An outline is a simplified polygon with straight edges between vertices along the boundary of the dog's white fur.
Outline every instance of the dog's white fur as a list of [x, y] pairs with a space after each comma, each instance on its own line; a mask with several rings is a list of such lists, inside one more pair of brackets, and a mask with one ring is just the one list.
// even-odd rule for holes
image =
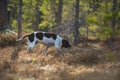
[[[19, 39], [16, 40], [19, 41], [25, 38], [26, 36], [27, 38], [27, 42], [28, 48], [27, 49], [28, 53], [32, 48], [33, 50], [34, 45], [35, 47], [36, 42], [39, 42], [45, 45], [46, 47], [46, 52], [48, 48], [48, 47], [52, 45], [54, 45], [56, 49], [60, 52], [63, 50], [61, 50], [62, 44], [62, 42], [63, 38], [58, 35], [56, 35], [56, 39], [51, 38], [53, 37], [49, 38], [45, 36], [44, 35], [42, 40], [41, 40], [36, 37], [36, 33], [40, 33], [38, 32], [33, 32], [34, 34], [34, 41], [32, 43], [28, 38], [29, 35], [25, 35], [25, 36]], [[43, 34], [47, 32], [42, 32]]]
[[28, 43], [27, 41], [28, 46], [28, 50], [27, 48], [28, 52], [30, 48], [31, 50], [35, 45], [36, 41], [38, 41], [43, 44], [47, 46], [46, 50], [47, 52], [48, 47], [53, 44], [54, 44], [56, 49], [61, 52], [61, 44], [62, 38], [61, 37], [57, 35], [57, 39], [55, 40], [51, 38], [48, 38], [44, 36], [42, 40], [40, 40], [37, 38], [36, 38], [35, 34], [36, 36], [36, 32], [34, 32], [34, 41], [32, 42], [29, 41], [27, 37], [27, 39]]

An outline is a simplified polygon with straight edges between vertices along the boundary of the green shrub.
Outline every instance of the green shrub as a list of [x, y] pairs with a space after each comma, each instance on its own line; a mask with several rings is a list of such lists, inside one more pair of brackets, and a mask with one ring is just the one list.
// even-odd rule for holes
[[111, 53], [106, 54], [106, 58], [107, 60], [112, 62], [116, 62], [117, 59], [114, 53], [110, 52]]
[[102, 27], [101, 31], [99, 31], [101, 32], [97, 34], [100, 39], [104, 40], [110, 37], [112, 33], [112, 29], [109, 27]]

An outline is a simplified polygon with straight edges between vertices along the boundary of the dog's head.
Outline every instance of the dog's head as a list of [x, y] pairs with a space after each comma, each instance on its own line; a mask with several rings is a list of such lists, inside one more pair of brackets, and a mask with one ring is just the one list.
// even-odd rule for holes
[[71, 46], [71, 45], [68, 41], [68, 40], [63, 39], [62, 42], [62, 47], [65, 48], [70, 48]]

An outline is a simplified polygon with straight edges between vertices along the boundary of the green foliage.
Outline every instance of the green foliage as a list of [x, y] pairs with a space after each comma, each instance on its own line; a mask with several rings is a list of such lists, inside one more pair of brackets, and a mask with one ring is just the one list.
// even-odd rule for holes
[[67, 1], [69, 0], [64, 0], [63, 9], [62, 17], [62, 21], [63, 23], [68, 22], [74, 19], [74, 16], [72, 15], [75, 15], [74, 8], [73, 4], [74, 5], [75, 4], [75, 0], [71, 0]]
[[15, 28], [17, 27], [17, 20], [12, 20], [12, 27]]
[[80, 34], [83, 35], [86, 33], [86, 28], [82, 27], [80, 27], [79, 30]]
[[110, 37], [112, 33], [112, 29], [109, 27], [102, 27], [102, 31], [101, 29], [100, 33], [97, 34], [100, 39], [104, 40]]
[[41, 12], [42, 10], [43, 16], [42, 14], [43, 21], [41, 21], [41, 23], [39, 25], [40, 28], [43, 29], [45, 29], [43, 28], [50, 26], [48, 27], [52, 27], [55, 21], [55, 18], [53, 14], [52, 13], [51, 11], [50, 13], [50, 4], [49, 4], [46, 2], [43, 3], [46, 4], [41, 7]]
[[117, 31], [116, 30], [116, 35], [120, 35], [120, 25]]
[[104, 13], [103, 15], [104, 19], [109, 20], [113, 19], [112, 18], [112, 14], [110, 13]]
[[106, 54], [106, 59], [109, 61], [116, 62], [117, 60], [117, 59], [114, 53], [110, 52], [111, 53]]
[[51, 27], [53, 25], [48, 23], [50, 22], [46, 21], [44, 21], [39, 25], [41, 29], [43, 29], [48, 26]]
[[118, 17], [116, 18], [120, 20], [120, 11], [119, 10], [116, 17]]
[[90, 24], [97, 24], [98, 22], [97, 17], [95, 16], [90, 16], [86, 18], [87, 22]]
[[[101, 39], [105, 39], [109, 37], [112, 33], [111, 25], [112, 13], [112, 1], [106, 0], [105, 1], [103, 0], [102, 1], [98, 0], [98, 2], [93, 0], [81, 0], [80, 3], [80, 13], [79, 11], [80, 18], [79, 18], [81, 23], [80, 28], [79, 30], [81, 34], [87, 33], [86, 32], [86, 28], [83, 26], [88, 25], [89, 35], [96, 35], [97, 33], [97, 37], [100, 37]], [[23, 31], [28, 32], [34, 31], [33, 30], [36, 25], [37, 25], [38, 30], [43, 30], [48, 29], [52, 27], [56, 27], [56, 14], [58, 14], [60, 13], [57, 13], [58, 9], [58, 4], [59, 0], [23, 0], [22, 11], [22, 27]], [[63, 0], [63, 4], [62, 19], [62, 23], [70, 22], [71, 21], [74, 25], [75, 15], [75, 1], [77, 0]], [[8, 9], [11, 13], [10, 18], [10, 24], [13, 26], [11, 27], [17, 30], [17, 25], [18, 27], [17, 21], [18, 5], [18, 1], [14, 0], [9, 0]], [[116, 34], [119, 35], [120, 33], [120, 13], [120, 7], [118, 6], [117, 5], [117, 10], [114, 14], [116, 17]], [[36, 10], [38, 6], [39, 15], [40, 16], [35, 16], [38, 14]], [[38, 25], [36, 22], [38, 17], [39, 17], [39, 20]], [[118, 3], [120, 2], [119, 0]], [[86, 25], [81, 25], [84, 24]], [[95, 33], [92, 33], [93, 32]]]

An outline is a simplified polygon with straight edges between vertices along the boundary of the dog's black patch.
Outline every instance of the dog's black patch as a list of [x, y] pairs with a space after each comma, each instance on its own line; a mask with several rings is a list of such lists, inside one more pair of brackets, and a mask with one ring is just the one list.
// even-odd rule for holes
[[43, 38], [43, 33], [39, 32], [40, 33], [36, 33], [36, 37], [40, 40], [44, 39]]
[[57, 36], [56, 34], [50, 33], [44, 33], [44, 36], [48, 38], [52, 38], [51, 37], [55, 40], [56, 40]]
[[31, 33], [28, 37], [29, 41], [32, 42], [34, 41], [34, 33]]
[[72, 46], [70, 44], [67, 40], [63, 39], [62, 42], [62, 47], [66, 48], [70, 48]]

